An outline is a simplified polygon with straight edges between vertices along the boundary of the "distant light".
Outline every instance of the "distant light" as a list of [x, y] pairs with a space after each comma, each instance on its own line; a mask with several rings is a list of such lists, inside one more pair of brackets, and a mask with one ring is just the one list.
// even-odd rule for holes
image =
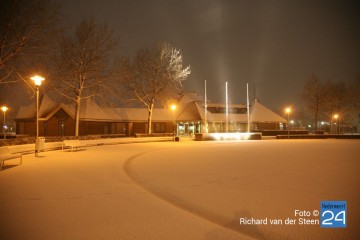
[[41, 86], [42, 81], [43, 81], [46, 79], [38, 75], [36, 75], [32, 77], [31, 76], [31, 80], [33, 80], [36, 86]]
[[333, 117], [334, 119], [338, 119], [339, 117], [339, 115], [338, 114], [334, 114]]
[[294, 120], [291, 120], [290, 123], [293, 124], [294, 124]]
[[1, 109], [4, 113], [8, 110], [8, 107], [4, 106], [2, 106]]
[[291, 108], [289, 107], [288, 106], [285, 110], [286, 113], [290, 113], [291, 112]]
[[324, 125], [326, 123], [323, 121], [322, 120], [321, 125]]
[[311, 125], [308, 125], [309, 128], [311, 128]]
[[177, 106], [173, 104], [172, 106], [171, 104], [171, 108], [174, 112], [176, 110]]

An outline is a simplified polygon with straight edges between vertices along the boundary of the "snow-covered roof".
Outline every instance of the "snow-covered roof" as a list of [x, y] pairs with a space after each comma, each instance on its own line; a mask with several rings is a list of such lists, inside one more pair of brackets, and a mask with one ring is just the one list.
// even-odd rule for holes
[[[82, 99], [80, 111], [80, 120], [85, 121], [107, 121], [142, 122], [147, 121], [148, 116], [148, 112], [146, 108], [121, 108], [101, 107], [97, 104], [90, 98]], [[46, 94], [40, 99], [39, 114], [39, 120], [48, 120], [61, 109], [65, 111], [70, 117], [75, 118], [75, 104], [56, 103], [50, 98]], [[36, 103], [32, 103], [30, 106], [21, 107], [15, 119], [34, 119], [36, 116]], [[153, 109], [153, 121], [173, 121], [173, 116], [171, 110], [167, 109]]]
[[[121, 108], [101, 107], [90, 98], [82, 99], [80, 113], [80, 120], [85, 121], [101, 121], [124, 122], [146, 122], [148, 118], [148, 110], [145, 108]], [[177, 108], [174, 113], [176, 121], [205, 121], [205, 113], [204, 100], [195, 93], [186, 93], [179, 102]], [[40, 120], [48, 120], [61, 109], [65, 111], [70, 117], [74, 118], [75, 114], [75, 105], [71, 104], [57, 103], [46, 95], [41, 98], [39, 110], [39, 116]], [[250, 118], [251, 122], [287, 122], [286, 120], [257, 101], [255, 101], [251, 109]], [[173, 121], [174, 116], [172, 110], [166, 109], [154, 108], [153, 113], [152, 120], [156, 122], [164, 122]], [[35, 102], [26, 107], [21, 107], [17, 115], [16, 119], [34, 119], [36, 116], [36, 104]], [[224, 113], [216, 113], [207, 111], [207, 121], [212, 122], [226, 122], [226, 117]], [[228, 118], [229, 121], [242, 122], [247, 122], [247, 113], [229, 113]], [[224, 107], [224, 104], [212, 104], [213, 107]], [[238, 104], [230, 106], [237, 107], [245, 107], [245, 105]]]
[[287, 120], [275, 113], [260, 103], [256, 100], [255, 101], [251, 109], [250, 120], [252, 122], [278, 122], [287, 123]]
[[[186, 104], [180, 107], [181, 111], [177, 114], [176, 121], [205, 121], [205, 111], [204, 100], [203, 102], [192, 100], [194, 101], [189, 101], [192, 97], [188, 95], [186, 98]], [[250, 114], [250, 118], [251, 122], [288, 122], [280, 116], [264, 106], [257, 101], [255, 101], [251, 109]], [[223, 113], [214, 113], [207, 110], [207, 121], [212, 122], [226, 122], [226, 115]], [[232, 113], [229, 113], [228, 118], [229, 121], [242, 122], [244, 123], [247, 122], [247, 113], [241, 113], [236, 114]], [[225, 104], [213, 103], [207, 105], [210, 107], [225, 107]], [[246, 106], [241, 104], [232, 104], [228, 107], [237, 108], [246, 108]]]
[[32, 119], [36, 117], [36, 103], [33, 103], [27, 106], [21, 106], [15, 118], [16, 119]]

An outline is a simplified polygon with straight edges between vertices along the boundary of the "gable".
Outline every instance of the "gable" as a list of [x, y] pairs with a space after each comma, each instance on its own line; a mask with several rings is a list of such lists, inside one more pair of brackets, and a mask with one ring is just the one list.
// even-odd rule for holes
[[253, 122], [281, 122], [285, 123], [288, 121], [284, 119], [284, 118], [277, 114], [258, 102], [259, 101], [255, 101], [250, 115], [250, 121]]
[[177, 115], [176, 120], [177, 121], [189, 121], [202, 120], [202, 117], [201, 117], [198, 109], [194, 102], [190, 102], [192, 103], [187, 104], [186, 108], [185, 106], [181, 113]]

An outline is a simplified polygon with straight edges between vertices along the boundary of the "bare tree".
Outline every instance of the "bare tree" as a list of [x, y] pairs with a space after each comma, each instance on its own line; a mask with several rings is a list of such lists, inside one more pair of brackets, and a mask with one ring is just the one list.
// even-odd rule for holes
[[183, 90], [182, 81], [186, 80], [191, 71], [190, 70], [190, 66], [183, 67], [183, 58], [181, 52], [173, 47], [166, 43], [162, 43], [153, 48], [143, 48], [137, 51], [132, 61], [128, 58], [124, 58], [120, 61], [118, 69], [121, 82], [123, 96], [129, 101], [138, 101], [147, 107], [148, 113], [148, 133], [151, 134], [152, 132], [151, 124], [153, 111], [155, 104], [159, 103], [165, 105], [169, 100], [178, 97]]
[[58, 30], [57, 23], [59, 18], [58, 5], [56, 2], [49, 0], [35, 0], [31, 1], [23, 0], [2, 0], [0, 3], [0, 83], [4, 83], [15, 82], [19, 80], [24, 80], [24, 83], [28, 83], [28, 79], [23, 76], [29, 69], [34, 70], [41, 68], [41, 63], [44, 59], [53, 43]]
[[54, 84], [57, 92], [68, 99], [75, 102], [75, 136], [79, 136], [79, 122], [81, 103], [82, 99], [101, 95], [105, 84], [111, 73], [111, 54], [116, 46], [116, 40], [113, 39], [112, 31], [105, 25], [96, 24], [93, 18], [81, 22], [77, 27], [74, 36], [64, 37], [60, 45], [60, 49], [58, 66], [56, 80]]
[[328, 82], [329, 88], [328, 86], [329, 92], [327, 102], [327, 114], [329, 117], [331, 122], [333, 117], [334, 113], [339, 114], [339, 119], [337, 120], [339, 123], [337, 126], [338, 129], [337, 132], [340, 132], [340, 125], [341, 121], [343, 123], [349, 119], [346, 118], [349, 118], [348, 114], [350, 113], [352, 101], [351, 103], [351, 93], [349, 87], [349, 86], [346, 82], [340, 81], [342, 82]]
[[351, 102], [353, 109], [357, 111], [360, 110], [360, 73], [354, 80], [347, 85], [347, 90], [350, 103]]
[[319, 116], [324, 110], [325, 105], [327, 100], [328, 94], [327, 86], [323, 83], [313, 74], [311, 76], [305, 84], [304, 87], [302, 95], [303, 100], [307, 103], [306, 104], [307, 108], [311, 111], [313, 115], [313, 119], [315, 127], [315, 131], [317, 130], [318, 120], [319, 120]]
[[357, 125], [358, 125], [358, 115], [360, 111], [360, 73], [355, 79], [347, 84], [347, 91], [349, 100], [350, 108], [350, 119], [352, 126]]

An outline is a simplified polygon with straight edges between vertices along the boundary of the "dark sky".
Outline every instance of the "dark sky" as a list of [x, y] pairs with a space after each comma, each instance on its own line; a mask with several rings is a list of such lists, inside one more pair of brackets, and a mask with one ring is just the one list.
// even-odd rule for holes
[[225, 102], [225, 81], [229, 82], [230, 101], [234, 103], [246, 103], [246, 83], [249, 82], [252, 94], [256, 88], [256, 97], [271, 109], [278, 110], [289, 104], [297, 104], [304, 83], [313, 72], [322, 80], [343, 81], [353, 80], [360, 71], [360, 10], [358, 1], [306, 1], [302, 0], [296, 1], [285, 0], [281, 1], [204, 0], [62, 0], [65, 25], [73, 28], [84, 18], [92, 16], [100, 23], [106, 23], [114, 30], [115, 36], [119, 38], [119, 54], [130, 55], [142, 46], [149, 46], [161, 42], [167, 42], [182, 50], [185, 63], [191, 66], [192, 74], [185, 84], [186, 90], [199, 92], [203, 96], [204, 88], [204, 80], [208, 80], [208, 98], [213, 102]]

